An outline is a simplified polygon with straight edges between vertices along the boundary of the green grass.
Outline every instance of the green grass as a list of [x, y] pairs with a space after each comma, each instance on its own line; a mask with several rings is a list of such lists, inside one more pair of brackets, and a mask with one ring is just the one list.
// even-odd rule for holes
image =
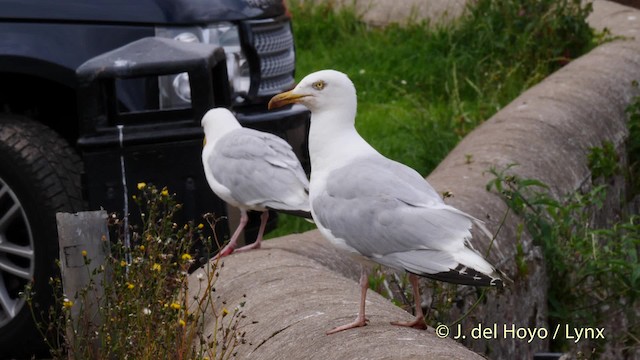
[[[412, 167], [426, 176], [465, 135], [524, 91], [569, 61], [590, 49], [595, 42], [593, 33], [585, 21], [591, 6], [582, 7], [578, 0], [509, 0], [501, 1], [477, 0], [457, 22], [436, 28], [424, 23], [415, 23], [402, 27], [394, 25], [383, 28], [370, 28], [349, 8], [333, 8], [331, 0], [319, 5], [309, 1], [289, 0], [289, 8], [292, 14], [297, 53], [297, 80], [310, 73], [323, 69], [336, 69], [349, 75], [357, 88], [359, 105], [356, 126], [361, 135], [384, 155]], [[302, 222], [283, 216], [282, 227], [269, 236], [301, 231], [311, 228]]]

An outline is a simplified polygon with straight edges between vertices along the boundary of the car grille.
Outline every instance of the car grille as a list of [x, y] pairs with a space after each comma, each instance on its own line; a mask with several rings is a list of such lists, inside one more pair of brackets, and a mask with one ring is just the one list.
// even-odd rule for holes
[[253, 36], [253, 44], [260, 62], [260, 78], [258, 92], [258, 96], [272, 95], [278, 92], [290, 89], [294, 84], [295, 56], [293, 36], [288, 18], [283, 20], [258, 20], [249, 22]]

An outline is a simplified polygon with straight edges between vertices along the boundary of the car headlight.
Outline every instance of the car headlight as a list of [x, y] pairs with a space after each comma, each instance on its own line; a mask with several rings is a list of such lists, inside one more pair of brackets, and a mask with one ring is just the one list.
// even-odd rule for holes
[[[225, 52], [227, 60], [227, 69], [232, 96], [237, 101], [242, 101], [244, 95], [249, 92], [250, 84], [250, 73], [248, 61], [241, 47], [239, 31], [237, 26], [231, 23], [223, 22], [204, 27], [184, 27], [156, 28], [156, 36], [166, 38], [172, 38], [179, 41], [188, 42], [199, 42], [221, 46]], [[159, 77], [159, 92], [161, 109], [189, 106], [191, 98], [188, 73], [177, 74]]]

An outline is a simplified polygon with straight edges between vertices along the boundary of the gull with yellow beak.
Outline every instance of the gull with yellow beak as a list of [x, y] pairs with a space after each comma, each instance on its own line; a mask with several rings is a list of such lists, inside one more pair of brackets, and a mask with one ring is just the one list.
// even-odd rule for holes
[[268, 209], [277, 210], [303, 216], [309, 212], [308, 190], [309, 182], [301, 165], [289, 144], [278, 136], [242, 127], [232, 113], [224, 108], [218, 108], [207, 111], [201, 122], [205, 133], [205, 145], [202, 152], [202, 160], [207, 181], [215, 194], [227, 203], [240, 209], [241, 215], [240, 222], [227, 245], [219, 252], [218, 256], [225, 256], [234, 252], [238, 238], [248, 221], [247, 210], [261, 211], [261, 222], [255, 243], [236, 249], [236, 252], [260, 248], [262, 239], [269, 215]]
[[[332, 70], [324, 70], [307, 75], [293, 90], [274, 96], [269, 103], [269, 109], [295, 103], [304, 104], [311, 112], [311, 124], [309, 136], [309, 151], [311, 163], [310, 196], [312, 216], [319, 230], [333, 245], [354, 255], [358, 259], [369, 260], [399, 270], [408, 271], [416, 303], [416, 319], [408, 323], [395, 322], [396, 325], [426, 328], [423, 312], [421, 308], [418, 276], [459, 284], [482, 286], [503, 285], [499, 273], [469, 243], [473, 223], [486, 231], [479, 220], [446, 204], [428, 182], [413, 169], [384, 157], [365, 141], [355, 130], [357, 100], [355, 86], [345, 74]], [[365, 301], [368, 284], [367, 271], [363, 265], [360, 278], [361, 296], [359, 314], [354, 322], [330, 330], [327, 334], [366, 325]]]

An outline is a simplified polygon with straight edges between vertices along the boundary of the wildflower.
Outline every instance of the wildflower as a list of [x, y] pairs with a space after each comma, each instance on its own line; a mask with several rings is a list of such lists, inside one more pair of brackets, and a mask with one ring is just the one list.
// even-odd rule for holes
[[130, 290], [134, 288], [135, 286], [134, 284], [127, 282], [126, 284], [128, 289], [130, 289]]
[[68, 298], [64, 298], [63, 303], [63, 307], [68, 309], [72, 307], [74, 305], [73, 301], [69, 300]]
[[179, 310], [181, 307], [182, 306], [178, 303], [174, 302], [170, 304], [170, 307], [175, 310]]
[[87, 257], [87, 253], [88, 254], [86, 250], [82, 250], [81, 253], [83, 257]]
[[190, 254], [186, 253], [184, 253], [181, 257], [182, 260], [184, 261], [188, 261], [192, 259], [192, 256]]
[[165, 197], [169, 195], [168, 189], [167, 188], [163, 188], [161, 192], [161, 195]]
[[142, 252], [143, 251], [145, 250], [145, 246], [144, 245], [140, 245], [139, 248]]
[[198, 229], [203, 229], [204, 227], [205, 226], [201, 223], [197, 225]]
[[137, 198], [136, 195], [133, 195], [132, 198], [134, 201], [138, 199]]
[[180, 326], [183, 327], [187, 326], [186, 325], [186, 323], [183, 319], [179, 319], [179, 321], [178, 321]]
[[229, 311], [225, 308], [223, 306], [222, 312], [222, 316], [224, 317], [229, 314]]
[[151, 314], [151, 310], [150, 309], [145, 307], [146, 308], [143, 308], [142, 312], [144, 313], [142, 314], [149, 315]]
[[366, 72], [366, 70], [364, 69], [360, 69], [359, 72], [360, 75], [364, 75]]
[[125, 267], [127, 265], [126, 261], [122, 260], [120, 262], [120, 266], [123, 267]]
[[204, 276], [203, 273], [200, 273], [196, 275], [196, 277], [199, 281], [203, 281]]
[[401, 84], [403, 85], [407, 85], [407, 81], [405, 80], [401, 80]]
[[145, 182], [141, 182], [137, 184], [137, 188], [138, 190], [142, 190], [146, 188], [146, 184]]
[[152, 271], [158, 271], [158, 273], [161, 269], [161, 265], [157, 263], [154, 263], [152, 266]]

